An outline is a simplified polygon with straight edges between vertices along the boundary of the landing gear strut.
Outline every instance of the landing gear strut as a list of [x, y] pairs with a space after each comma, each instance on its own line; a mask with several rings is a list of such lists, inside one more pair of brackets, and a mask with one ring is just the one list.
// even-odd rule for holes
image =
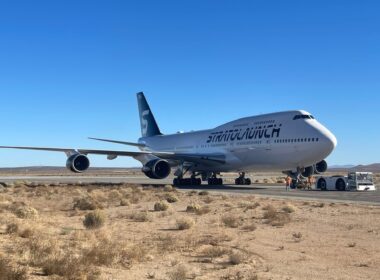
[[191, 176], [191, 178], [183, 178], [186, 173], [188, 172], [191, 167], [191, 166], [184, 167], [183, 163], [178, 169], [175, 174], [178, 177], [173, 180], [173, 185], [176, 186], [198, 186], [202, 184], [202, 180], [200, 178], [196, 178], [198, 174], [197, 174], [193, 172]]
[[252, 183], [250, 178], [246, 178], [245, 176], [245, 172], [241, 172], [243, 173], [240, 173], [238, 178], [235, 179], [235, 184], [238, 185], [251, 185], [251, 183]]
[[175, 178], [173, 181], [173, 185], [176, 186], [199, 186], [203, 183], [202, 182], [200, 178], [190, 177], [192, 178]]
[[208, 185], [214, 185], [212, 186], [219, 185], [223, 185], [223, 179], [221, 178], [217, 178], [217, 174], [216, 173], [212, 173], [214, 174], [208, 179]]

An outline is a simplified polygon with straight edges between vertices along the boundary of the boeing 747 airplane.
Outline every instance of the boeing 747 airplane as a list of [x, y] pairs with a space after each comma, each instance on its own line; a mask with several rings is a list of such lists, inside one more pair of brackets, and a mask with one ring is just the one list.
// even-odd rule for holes
[[[325, 172], [328, 168], [325, 158], [329, 156], [338, 144], [335, 136], [309, 113], [302, 110], [288, 111], [243, 118], [224, 124], [213, 129], [186, 133], [180, 133], [169, 135], [162, 134], [151, 110], [143, 93], [137, 93], [142, 136], [137, 143], [95, 138], [90, 139], [138, 147], [140, 152], [62, 148], [18, 147], [6, 146], [1, 146], [1, 148], [63, 152], [68, 156], [66, 167], [74, 172], [79, 173], [85, 172], [90, 166], [89, 154], [106, 155], [110, 161], [120, 156], [132, 157], [141, 162], [143, 166], [142, 171], [147, 177], [154, 179], [166, 179], [175, 167], [173, 185], [200, 185], [203, 181], [207, 181], [209, 185], [222, 185], [223, 181], [219, 176], [221, 172], [237, 172], [241, 175], [236, 180], [236, 185], [251, 185], [251, 180], [244, 175], [249, 171], [281, 171], [295, 179]], [[185, 179], [186, 174], [191, 175]]]

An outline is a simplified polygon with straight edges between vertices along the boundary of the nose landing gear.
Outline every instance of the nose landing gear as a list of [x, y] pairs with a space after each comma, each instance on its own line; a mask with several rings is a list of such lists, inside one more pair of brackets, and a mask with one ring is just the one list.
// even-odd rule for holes
[[235, 179], [235, 184], [238, 185], [251, 185], [252, 183], [251, 179], [250, 178], [246, 178], [245, 175], [246, 175], [245, 172], [241, 172], [243, 173], [240, 173], [238, 178]]

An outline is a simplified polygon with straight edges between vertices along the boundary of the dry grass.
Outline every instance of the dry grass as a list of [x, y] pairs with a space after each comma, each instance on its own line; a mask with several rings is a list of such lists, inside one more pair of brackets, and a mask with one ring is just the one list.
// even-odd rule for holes
[[271, 205], [268, 206], [264, 208], [265, 212], [263, 216], [263, 220], [264, 218], [268, 224], [279, 227], [283, 226], [290, 222], [290, 215], [287, 213], [279, 212]]
[[140, 223], [148, 222], [152, 219], [150, 217], [148, 211], [141, 211], [139, 212], [134, 212], [128, 216], [128, 218], [136, 222], [142, 222]]
[[89, 210], [91, 211], [99, 209], [104, 209], [104, 206], [98, 201], [93, 198], [89, 197], [85, 197], [87, 198], [76, 199], [74, 202], [73, 208], [74, 210], [77, 209], [84, 211], [88, 211]]
[[241, 217], [234, 215], [224, 215], [221, 219], [223, 224], [227, 227], [232, 228], [237, 228], [242, 225], [242, 221]]
[[195, 213], [196, 215], [200, 216], [209, 214], [212, 210], [209, 206], [205, 206], [203, 207], [202, 207], [196, 210]]
[[187, 230], [191, 228], [195, 225], [195, 221], [193, 219], [189, 218], [178, 218], [176, 222], [176, 228], [179, 230], [184, 231], [182, 230]]
[[5, 259], [5, 257], [1, 255], [0, 256], [0, 280], [25, 280], [29, 279], [27, 271], [27, 269], [13, 265], [9, 260]]
[[86, 228], [87, 229], [98, 229], [104, 226], [106, 219], [106, 217], [104, 213], [98, 210], [95, 211], [90, 213], [88, 213], [85, 217], [83, 224]]
[[188, 276], [188, 271], [186, 267], [182, 265], [178, 266], [177, 266], [173, 271], [168, 274], [170, 280], [186, 280]]
[[249, 232], [252, 232], [257, 230], [257, 228], [256, 224], [252, 223], [248, 225], [245, 225], [242, 229]]
[[290, 214], [295, 212], [296, 211], [296, 207], [295, 206], [291, 204], [288, 204], [281, 209], [286, 213]]
[[165, 198], [168, 203], [177, 203], [179, 201], [178, 197], [173, 194], [170, 193], [166, 195]]
[[201, 191], [197, 194], [200, 196], [208, 196], [209, 194], [209, 192], [207, 191]]
[[6, 234], [17, 234], [19, 231], [19, 224], [17, 223], [10, 223], [12, 224], [8, 224], [6, 228]]
[[130, 206], [130, 204], [128, 200], [126, 199], [121, 199], [120, 202], [120, 206], [123, 207]]
[[202, 256], [204, 257], [213, 259], [223, 257], [221, 256], [227, 255], [231, 253], [230, 250], [219, 246], [212, 246], [205, 248], [202, 252]]
[[154, 211], [159, 212], [167, 211], [169, 208], [169, 204], [163, 201], [161, 202], [157, 202], [154, 206]]
[[34, 219], [38, 218], [39, 213], [38, 212], [35, 208], [27, 206], [20, 206], [22, 207], [18, 207], [13, 211], [16, 216], [21, 219]]
[[200, 205], [196, 204], [191, 204], [187, 206], [186, 212], [191, 213], [196, 213], [201, 207]]
[[[0, 221], [0, 252], [7, 256], [5, 263], [0, 257], [0, 280], [11, 279], [67, 279], [71, 280], [108, 279], [194, 279], [201, 275], [205, 279], [257, 279], [257, 275], [270, 279], [278, 278], [278, 271], [284, 271], [283, 279], [290, 277], [302, 279], [306, 270], [310, 270], [320, 279], [325, 279], [327, 274], [313, 267], [314, 260], [318, 259], [323, 266], [330, 267], [328, 276], [337, 278], [343, 267], [354, 279], [360, 278], [360, 270], [366, 270], [367, 279], [377, 279], [379, 243], [373, 239], [379, 231], [378, 208], [366, 206], [353, 206], [349, 208], [339, 204], [334, 205], [334, 223], [326, 213], [331, 209], [315, 209], [316, 202], [305, 205], [297, 201], [286, 204], [281, 200], [253, 197], [211, 195], [198, 196], [198, 192], [182, 193], [170, 188], [156, 188], [125, 185], [81, 184], [80, 189], [77, 185], [53, 187], [35, 185], [31, 188], [20, 183], [20, 187], [7, 188], [7, 193], [0, 193], [0, 209], [2, 217]], [[83, 230], [82, 220], [85, 215], [97, 210], [100, 205], [105, 206], [102, 212], [107, 218], [106, 226], [96, 230]], [[166, 199], [169, 195], [177, 197], [179, 201], [170, 205], [170, 211], [150, 213], [154, 203], [162, 200], [167, 205]], [[38, 211], [38, 219], [27, 219], [21, 220], [14, 215], [17, 208], [31, 207]], [[290, 220], [293, 206], [297, 210], [292, 226], [282, 227]], [[324, 234], [323, 246], [319, 246], [320, 235], [314, 230], [317, 224]], [[360, 228], [360, 250], [353, 241]], [[287, 260], [301, 260], [303, 265], [299, 265], [299, 261], [291, 262]], [[326, 248], [333, 248], [325, 255]], [[338, 233], [345, 229], [344, 236]], [[360, 259], [362, 264], [351, 259]], [[73, 212], [73, 198], [76, 208]], [[213, 204], [205, 206], [205, 201]], [[259, 205], [269, 205], [262, 209]], [[276, 272], [272, 272], [272, 267], [276, 267]], [[269, 224], [277, 227], [269, 227], [264, 224]], [[337, 237], [341, 241], [336, 245]], [[92, 208], [96, 210], [80, 210]], [[119, 208], [124, 205], [129, 207]]]
[[239, 265], [243, 263], [247, 260], [247, 256], [245, 254], [238, 252], [233, 252], [233, 253], [229, 255], [229, 263], [236, 266], [237, 265]]

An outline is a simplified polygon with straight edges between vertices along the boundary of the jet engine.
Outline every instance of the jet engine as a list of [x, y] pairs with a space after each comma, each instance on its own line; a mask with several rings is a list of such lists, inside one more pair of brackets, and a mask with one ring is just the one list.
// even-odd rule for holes
[[171, 166], [170, 165], [167, 161], [158, 159], [157, 160], [153, 160], [149, 162], [144, 166], [142, 170], [144, 174], [148, 177], [152, 179], [163, 179], [167, 178], [170, 174], [171, 170]]
[[86, 171], [90, 166], [90, 161], [86, 155], [80, 154], [76, 154], [71, 156], [67, 159], [66, 166], [67, 168], [73, 172], [78, 173], [82, 173]]
[[324, 160], [320, 162], [315, 165], [314, 169], [316, 174], [320, 174], [326, 172], [328, 168], [328, 165], [326, 161]]
[[307, 178], [313, 175], [315, 171], [314, 168], [314, 166], [309, 166], [311, 167], [306, 167], [302, 173], [301, 172], [302, 177]]

